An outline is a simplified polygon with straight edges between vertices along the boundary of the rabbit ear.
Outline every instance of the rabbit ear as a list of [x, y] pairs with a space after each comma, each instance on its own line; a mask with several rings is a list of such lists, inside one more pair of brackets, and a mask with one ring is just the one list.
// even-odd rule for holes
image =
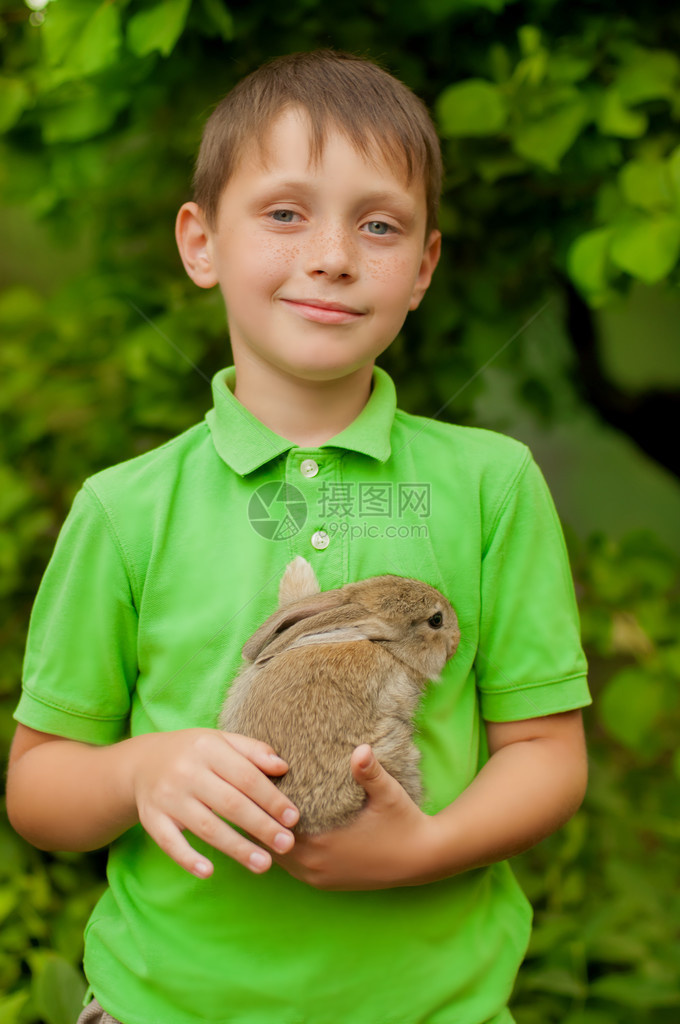
[[313, 569], [309, 562], [301, 556], [297, 555], [287, 566], [281, 581], [279, 591], [279, 607], [284, 607], [303, 598], [319, 593], [320, 588]]
[[257, 666], [261, 665], [283, 651], [289, 651], [302, 646], [361, 641], [392, 641], [399, 638], [399, 629], [376, 617], [368, 615], [365, 608], [356, 604], [350, 603], [340, 607], [330, 608], [291, 624], [287, 630], [282, 630], [278, 636], [273, 636], [261, 649], [259, 655], [254, 655]]
[[325, 611], [337, 608], [346, 603], [347, 597], [339, 590], [332, 590], [314, 594], [290, 606], [280, 609], [268, 618], [246, 643], [243, 648], [243, 657], [252, 662], [275, 637], [297, 623]]
[[303, 647], [332, 643], [346, 643], [370, 639], [358, 626], [345, 626], [318, 632], [304, 633], [291, 642], [279, 643], [275, 643], [264, 648], [263, 652], [256, 658], [255, 665], [261, 666], [270, 660], [283, 650], [287, 652]]

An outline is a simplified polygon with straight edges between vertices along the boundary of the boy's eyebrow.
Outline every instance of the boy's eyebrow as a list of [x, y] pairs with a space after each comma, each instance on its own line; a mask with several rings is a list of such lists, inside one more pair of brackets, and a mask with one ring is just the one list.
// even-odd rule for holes
[[367, 194], [364, 198], [366, 205], [371, 206], [382, 206], [384, 205], [394, 207], [404, 217], [410, 220], [414, 219], [417, 209], [415, 202], [400, 193], [389, 190], [377, 190]]
[[[416, 213], [416, 203], [399, 192], [388, 189], [377, 189], [361, 195], [360, 202], [356, 204], [362, 207], [382, 206], [387, 205], [395, 208], [400, 216], [409, 221], [415, 219]], [[311, 195], [319, 189], [313, 182], [302, 179], [282, 179], [273, 181], [262, 187], [258, 200], [286, 191], [302, 193], [306, 195]]]

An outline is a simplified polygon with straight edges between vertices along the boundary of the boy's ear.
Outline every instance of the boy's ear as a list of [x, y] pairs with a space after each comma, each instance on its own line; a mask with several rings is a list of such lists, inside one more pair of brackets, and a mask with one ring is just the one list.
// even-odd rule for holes
[[213, 287], [218, 281], [212, 262], [212, 233], [208, 226], [202, 209], [195, 202], [187, 202], [182, 205], [176, 218], [175, 235], [180, 255], [188, 276], [200, 287], [207, 288]]
[[441, 234], [440, 230], [432, 229], [426, 241], [421, 264], [409, 305], [409, 311], [417, 308], [430, 285], [431, 279], [440, 257], [441, 249]]

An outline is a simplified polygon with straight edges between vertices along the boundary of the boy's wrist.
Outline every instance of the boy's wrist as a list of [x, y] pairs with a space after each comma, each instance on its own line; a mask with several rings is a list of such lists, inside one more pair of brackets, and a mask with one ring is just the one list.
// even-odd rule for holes
[[413, 880], [409, 884], [424, 884], [428, 882], [438, 881], [462, 872], [467, 867], [461, 856], [461, 837], [456, 815], [452, 805], [433, 815], [423, 814], [422, 827], [414, 832], [410, 845], [413, 849], [411, 860], [413, 867]]
[[129, 812], [130, 822], [129, 827], [139, 822], [139, 816], [137, 792], [137, 783], [144, 760], [148, 753], [149, 747], [154, 743], [154, 734], [143, 734], [127, 739], [111, 748], [114, 759], [114, 775], [116, 789], [121, 806]]
[[421, 828], [414, 830], [409, 842], [412, 871], [412, 881], [401, 883], [414, 885], [443, 880], [493, 862], [494, 856], [485, 857], [482, 851], [484, 844], [477, 841], [470, 830], [472, 823], [467, 818], [466, 809], [454, 802], [432, 815], [423, 814], [424, 821]]

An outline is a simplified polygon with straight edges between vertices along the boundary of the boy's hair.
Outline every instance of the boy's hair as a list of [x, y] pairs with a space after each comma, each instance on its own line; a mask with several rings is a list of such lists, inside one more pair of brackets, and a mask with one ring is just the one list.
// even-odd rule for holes
[[407, 184], [418, 178], [424, 182], [427, 210], [427, 232], [436, 227], [442, 172], [440, 147], [436, 131], [424, 103], [404, 84], [371, 61], [354, 55], [330, 50], [317, 50], [278, 57], [266, 63], [240, 81], [220, 102], [206, 123], [197, 160], [193, 183], [195, 201], [202, 209], [211, 227], [215, 224], [220, 198], [247, 145], [254, 141], [263, 147], [270, 125], [285, 109], [300, 108], [308, 114], [311, 130], [311, 157], [314, 162], [321, 157], [328, 128], [339, 129], [358, 151], [370, 159], [384, 153], [386, 159], [402, 167]]

